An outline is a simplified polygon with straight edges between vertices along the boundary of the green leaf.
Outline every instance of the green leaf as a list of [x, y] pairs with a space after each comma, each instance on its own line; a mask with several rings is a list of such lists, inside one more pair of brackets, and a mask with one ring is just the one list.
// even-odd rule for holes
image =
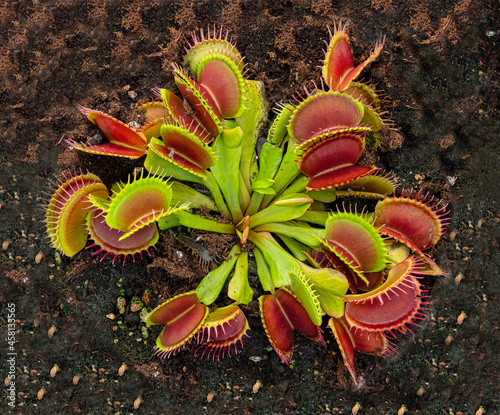
[[233, 149], [241, 145], [243, 137], [243, 130], [233, 121], [229, 121], [225, 120], [224, 128], [220, 136], [220, 138], [224, 143], [227, 148]]
[[266, 291], [274, 292], [274, 286], [271, 275], [269, 267], [263, 254], [258, 248], [254, 248], [253, 251], [257, 267], [257, 271], [258, 275], [262, 288]]
[[254, 229], [255, 231], [260, 232], [262, 231], [275, 233], [279, 235], [284, 235], [294, 239], [310, 247], [318, 246], [321, 245], [321, 240], [317, 237], [324, 235], [324, 230], [301, 225], [296, 225], [286, 222], [288, 223], [266, 223]]
[[182, 204], [188, 202], [190, 203], [190, 207], [196, 209], [202, 207], [202, 206], [214, 211], [218, 211], [218, 209], [214, 202], [211, 198], [207, 196], [202, 194], [191, 187], [177, 181], [171, 183], [171, 188], [173, 192], [171, 204], [174, 205], [178, 203]]
[[305, 245], [290, 237], [288, 237], [282, 234], [277, 235], [292, 254], [294, 257], [300, 261], [306, 261], [308, 258], [305, 252], [310, 248]]
[[252, 301], [253, 297], [253, 292], [249, 284], [248, 277], [248, 252], [245, 251], [240, 253], [237, 260], [234, 274], [229, 283], [228, 290], [228, 297], [242, 304], [246, 305]]
[[282, 191], [281, 195], [282, 197], [289, 194], [297, 193], [301, 193], [305, 191], [308, 183], [310, 179], [308, 177], [301, 175], [303, 176], [299, 176], [296, 180], [291, 183]]
[[256, 180], [267, 179], [272, 179], [276, 173], [279, 167], [282, 160], [283, 154], [283, 149], [277, 146], [273, 145], [269, 143], [264, 143], [262, 147], [261, 151], [259, 155], [259, 173]]
[[275, 222], [285, 222], [302, 216], [308, 209], [313, 200], [309, 198], [305, 194], [298, 193], [292, 194], [282, 197], [266, 208], [258, 212], [251, 216], [248, 225], [251, 229], [266, 223]]
[[312, 190], [308, 192], [308, 196], [309, 196], [315, 200], [320, 202], [327, 203], [331, 203], [335, 201], [337, 197], [335, 188], [330, 188], [332, 189], [318, 190]]
[[174, 212], [179, 220], [181, 225], [191, 228], [208, 231], [222, 233], [231, 234], [235, 234], [235, 229], [233, 224], [226, 224], [217, 222], [198, 215], [183, 211]]
[[241, 164], [240, 168], [248, 190], [251, 188], [251, 174], [255, 160], [255, 147], [262, 127], [267, 120], [268, 106], [264, 96], [264, 85], [261, 81], [246, 80], [246, 96], [248, 99], [245, 103], [246, 109], [241, 117], [237, 117], [235, 121], [241, 128], [243, 132], [242, 150], [241, 157]]
[[330, 214], [329, 212], [319, 211], [314, 211], [308, 210], [299, 218], [297, 220], [319, 225], [323, 227], [324, 227], [327, 220], [329, 218]]
[[160, 230], [166, 230], [180, 225], [180, 221], [179, 218], [174, 215], [169, 215], [171, 216], [164, 217], [159, 219], [158, 224]]
[[[280, 166], [277, 172], [274, 176], [274, 182], [273, 188], [277, 194], [281, 194], [282, 191], [301, 173], [297, 167], [297, 161], [299, 160], [299, 156], [297, 156], [293, 150], [294, 141], [290, 140], [285, 144], [287, 146], [287, 150], [283, 156]], [[263, 207], [268, 206], [271, 201], [273, 197], [267, 196], [265, 197], [263, 203]]]
[[240, 245], [235, 245], [230, 252], [227, 259], [216, 269], [205, 276], [196, 289], [199, 300], [207, 306], [213, 303], [219, 295], [227, 278], [231, 272], [241, 252], [241, 248]]
[[269, 188], [275, 182], [271, 179], [259, 179], [261, 180], [256, 180], [252, 185], [252, 190], [263, 189]]
[[[243, 218], [243, 214], [241, 210], [239, 194], [239, 171], [242, 146], [232, 147], [228, 146], [224, 138], [224, 132], [217, 139], [214, 145], [214, 151], [219, 154], [219, 160], [210, 170], [218, 185], [224, 197], [234, 222], [237, 223]], [[228, 140], [231, 146], [235, 143]]]
[[259, 179], [261, 180], [256, 180], [252, 185], [252, 191], [262, 194], [275, 194], [275, 191], [270, 187], [273, 185], [274, 181], [271, 179]]
[[[265, 258], [265, 261], [268, 265], [274, 287], [278, 288], [280, 287], [290, 285], [289, 274], [292, 270], [297, 268], [298, 261], [275, 242], [254, 231], [250, 230], [248, 240], [255, 244]], [[272, 239], [270, 235], [267, 236]]]
[[251, 189], [255, 192], [262, 195], [274, 195], [275, 193], [275, 191], [271, 188], [267, 187], [269, 188], [261, 188]]

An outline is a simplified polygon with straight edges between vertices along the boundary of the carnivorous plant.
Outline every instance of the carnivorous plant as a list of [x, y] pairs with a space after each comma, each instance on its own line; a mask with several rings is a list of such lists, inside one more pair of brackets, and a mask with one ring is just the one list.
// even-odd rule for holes
[[[235, 352], [250, 328], [242, 308], [258, 298], [263, 327], [273, 348], [285, 363], [291, 363], [295, 332], [324, 345], [322, 325], [326, 318], [355, 383], [354, 351], [385, 356], [394, 349], [387, 336], [395, 331], [406, 332], [414, 321], [423, 318], [427, 303], [420, 280], [423, 275], [439, 275], [443, 272], [425, 252], [438, 242], [447, 224], [446, 207], [418, 191], [396, 191], [397, 179], [374, 166], [357, 164], [369, 139], [375, 148], [383, 127], [379, 97], [371, 87], [356, 80], [363, 69], [380, 55], [385, 41], [378, 42], [368, 58], [356, 66], [345, 27], [338, 26], [330, 36], [318, 87], [311, 91], [307, 89], [279, 107], [264, 144], [258, 142], [260, 131], [268, 118], [263, 83], [245, 78], [243, 57], [223, 31], [209, 30], [193, 36], [182, 66], [174, 66], [173, 73], [178, 92], [154, 88], [157, 100], [140, 106], [145, 122], [136, 129], [102, 112], [81, 107], [81, 112], [104, 133], [107, 142], [90, 146], [70, 140], [71, 147], [87, 153], [133, 159], [144, 157], [144, 173], [108, 189], [95, 173], [79, 173], [62, 180], [46, 206], [46, 226], [52, 245], [70, 258], [89, 245], [111, 256], [127, 258], [146, 251], [158, 241], [159, 232], [178, 227], [235, 235], [238, 241], [218, 268], [201, 277], [196, 289], [173, 297], [158, 306], [146, 317], [147, 324], [164, 326], [156, 342], [158, 356], [168, 357], [189, 346], [206, 355], [221, 356]], [[328, 205], [345, 196], [377, 201], [373, 211], [342, 204], [330, 211]], [[249, 261], [255, 261], [260, 288], [251, 285], [249, 281]]]

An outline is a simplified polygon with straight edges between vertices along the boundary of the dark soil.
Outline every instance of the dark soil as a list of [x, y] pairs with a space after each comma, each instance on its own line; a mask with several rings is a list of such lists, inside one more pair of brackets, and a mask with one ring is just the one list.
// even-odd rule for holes
[[[479, 0], [266, 1], [262, 0], [196, 1], [129, 0], [125, 1], [4, 1], [0, 7], [0, 241], [1, 360], [2, 414], [118, 414], [122, 413], [259, 414], [396, 413], [438, 414], [500, 413], [498, 348], [499, 334], [499, 188], [498, 47], [500, 32], [495, 1]], [[149, 308], [176, 294], [195, 287], [212, 263], [202, 264], [196, 252], [167, 233], [151, 256], [121, 265], [83, 251], [72, 259], [58, 257], [45, 238], [42, 212], [38, 207], [56, 174], [64, 169], [87, 169], [100, 175], [109, 184], [125, 178], [139, 163], [74, 153], [64, 139], [86, 140], [99, 133], [77, 110], [77, 104], [99, 109], [125, 121], [134, 120], [137, 100], [153, 98], [150, 88], [160, 86], [175, 90], [170, 63], [179, 62], [192, 30], [217, 23], [229, 31], [246, 59], [249, 78], [264, 81], [270, 105], [289, 99], [295, 91], [319, 81], [321, 61], [329, 28], [339, 19], [347, 22], [356, 58], [363, 60], [381, 35], [387, 36], [383, 55], [364, 72], [364, 78], [386, 94], [384, 106], [400, 133], [385, 132], [381, 149], [366, 156], [400, 176], [404, 188], [421, 186], [447, 201], [453, 218], [449, 230], [432, 254], [448, 275], [429, 282], [433, 304], [426, 320], [410, 334], [397, 336], [398, 354], [388, 359], [357, 354], [356, 370], [364, 375], [361, 385], [354, 390], [331, 333], [324, 331], [328, 347], [319, 347], [299, 337], [292, 366], [283, 365], [265, 337], [255, 303], [245, 309], [252, 329], [242, 351], [230, 359], [201, 360], [187, 351], [163, 362], [152, 354], [158, 329], [146, 330], [138, 312], [131, 309], [133, 297], [139, 297]], [[8, 374], [7, 304], [14, 304], [17, 324], [15, 351], [15, 408], [9, 407], [3, 380]], [[212, 253], [217, 264], [225, 255], [219, 248]], [[183, 261], [174, 267], [172, 263], [182, 253]]]

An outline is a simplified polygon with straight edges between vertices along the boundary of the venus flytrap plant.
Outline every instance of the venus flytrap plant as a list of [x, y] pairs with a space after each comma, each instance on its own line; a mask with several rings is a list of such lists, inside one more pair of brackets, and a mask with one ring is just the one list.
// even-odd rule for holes
[[[147, 324], [164, 326], [156, 344], [159, 357], [169, 357], [189, 345], [209, 356], [230, 354], [250, 328], [241, 307], [251, 304], [258, 290], [266, 292], [259, 297], [262, 322], [272, 346], [287, 365], [292, 360], [294, 331], [324, 345], [321, 325], [325, 314], [355, 383], [354, 350], [381, 355], [393, 350], [385, 335], [393, 330], [406, 331], [424, 308], [419, 276], [443, 273], [424, 251], [438, 243], [446, 222], [445, 207], [417, 194], [395, 197], [396, 178], [389, 174], [380, 174], [377, 167], [357, 165], [368, 138], [380, 133], [383, 124], [378, 97], [370, 87], [354, 81], [361, 71], [382, 52], [383, 42], [378, 43], [368, 59], [355, 67], [346, 29], [339, 26], [331, 36], [323, 65], [321, 87], [295, 96], [289, 104], [281, 105], [260, 151], [256, 150], [260, 131], [268, 116], [262, 83], [245, 79], [243, 57], [222, 32], [200, 32], [187, 50], [183, 67], [173, 66], [173, 75], [181, 97], [165, 89], [153, 89], [159, 100], [141, 105], [145, 123], [138, 131], [99, 111], [81, 108], [83, 113], [102, 130], [109, 143], [87, 146], [71, 141], [73, 148], [95, 154], [133, 158], [145, 155], [144, 168], [149, 173], [113, 187], [112, 196], [97, 176], [90, 173], [77, 175], [61, 182], [46, 207], [47, 231], [54, 247], [71, 257], [86, 246], [87, 237], [106, 254], [133, 256], [157, 243], [159, 230], [181, 227], [234, 235], [239, 239], [223, 262], [202, 279], [195, 290], [173, 297], [154, 309], [146, 319]], [[326, 205], [345, 195], [379, 200], [373, 212], [346, 209], [333, 213], [325, 210]], [[250, 286], [248, 272], [252, 251], [262, 289]], [[225, 307], [215, 305], [225, 288], [227, 298]], [[203, 184], [207, 192], [196, 190]]]

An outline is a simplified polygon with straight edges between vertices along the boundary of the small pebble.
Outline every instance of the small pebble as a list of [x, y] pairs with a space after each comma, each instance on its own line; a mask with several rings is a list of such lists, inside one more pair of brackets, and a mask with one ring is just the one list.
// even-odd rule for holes
[[55, 377], [58, 371], [59, 371], [59, 367], [56, 363], [51, 370], [50, 373], [51, 378], [52, 377]]
[[132, 128], [136, 130], [140, 130], [141, 127], [140, 124], [135, 121], [132, 121], [127, 124], [127, 125]]
[[119, 376], [123, 376], [127, 368], [127, 365], [126, 364], [122, 364], [119, 369], [118, 372]]
[[44, 396], [46, 391], [45, 388], [43, 388], [38, 391], [37, 396], [38, 400], [44, 399], [43, 398]]
[[457, 235], [457, 231], [455, 230], [454, 230], [449, 234], [449, 238], [452, 242], [454, 240]]
[[142, 402], [142, 398], [140, 397], [138, 397], [134, 402], [134, 409], [138, 409], [140, 406]]

